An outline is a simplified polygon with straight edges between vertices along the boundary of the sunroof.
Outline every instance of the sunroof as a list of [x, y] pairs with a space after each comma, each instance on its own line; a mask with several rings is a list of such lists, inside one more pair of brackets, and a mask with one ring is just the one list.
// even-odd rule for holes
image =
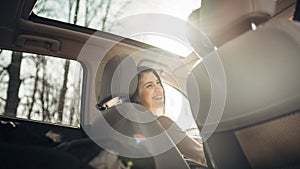
[[[98, 0], [70, 0], [66, 1], [56, 0], [49, 1], [45, 0], [39, 0], [32, 11], [39, 16], [74, 24], [120, 35], [125, 37], [128, 35], [121, 32], [116, 32], [114, 28], [120, 19], [135, 15], [149, 13], [162, 14], [172, 16], [184, 21], [187, 21], [190, 13], [201, 6], [201, 0], [150, 0]], [[154, 46], [164, 49], [181, 56], [187, 56], [191, 51], [187, 44], [183, 44], [179, 41], [173, 38], [161, 35], [153, 34], [152, 33], [135, 36], [131, 36], [129, 37]]]

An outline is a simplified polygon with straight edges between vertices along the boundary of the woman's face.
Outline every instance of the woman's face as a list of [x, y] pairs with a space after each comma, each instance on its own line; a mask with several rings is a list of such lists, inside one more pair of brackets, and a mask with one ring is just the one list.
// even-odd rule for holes
[[139, 80], [138, 89], [139, 95], [137, 99], [138, 103], [142, 104], [144, 106], [150, 110], [155, 116], [158, 109], [160, 109], [161, 110], [164, 106], [164, 91], [161, 83], [160, 83], [158, 78], [151, 72], [144, 72], [140, 78]]

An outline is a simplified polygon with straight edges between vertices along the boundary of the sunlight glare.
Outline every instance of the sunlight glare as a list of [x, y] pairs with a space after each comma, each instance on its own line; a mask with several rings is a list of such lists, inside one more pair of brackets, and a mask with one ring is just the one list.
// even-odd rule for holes
[[251, 23], [251, 27], [254, 32], [257, 28], [256, 24], [252, 22]]
[[178, 55], [184, 57], [188, 56], [192, 51], [191, 49], [182, 43], [177, 40], [173, 39], [173, 38], [160, 35], [152, 34], [145, 34], [141, 35], [138, 35], [134, 37], [133, 38], [137, 40], [142, 41], [146, 43], [150, 44], [156, 47], [158, 47], [165, 50]]

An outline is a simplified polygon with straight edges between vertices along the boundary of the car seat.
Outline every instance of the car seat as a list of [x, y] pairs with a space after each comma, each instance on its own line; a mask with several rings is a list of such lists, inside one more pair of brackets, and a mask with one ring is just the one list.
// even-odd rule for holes
[[[223, 66], [226, 82], [226, 86], [220, 86], [220, 81], [216, 80], [211, 80], [211, 70], [207, 69], [207, 64], [211, 63], [215, 50], [203, 58], [205, 59], [193, 69], [188, 79], [188, 88], [187, 92], [191, 104], [192, 110], [197, 119], [197, 124], [201, 130], [200, 132], [204, 140], [204, 146], [207, 156], [208, 164], [210, 168], [241, 168], [245, 169], [250, 168], [300, 168], [300, 157], [299, 144], [300, 140], [299, 129], [300, 116], [299, 112], [300, 106], [300, 81], [299, 77], [300, 71], [299, 67], [300, 63], [300, 23], [286, 20], [267, 23], [260, 27], [255, 31], [251, 31], [244, 34], [227, 43], [217, 50], [221, 62]], [[224, 103], [224, 109], [222, 112], [212, 111], [208, 114], [209, 110], [213, 110], [214, 101], [213, 90], [218, 91], [223, 87], [227, 94]], [[214, 116], [214, 113], [221, 113], [220, 119], [209, 120], [208, 116]], [[218, 126], [214, 131], [204, 130], [204, 128], [214, 126]], [[223, 104], [220, 100], [218, 104]]]

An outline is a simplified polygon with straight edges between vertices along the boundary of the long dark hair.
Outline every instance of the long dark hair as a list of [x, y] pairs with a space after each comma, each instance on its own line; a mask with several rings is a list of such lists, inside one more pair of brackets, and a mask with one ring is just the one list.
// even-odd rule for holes
[[[161, 85], [163, 84], [162, 83], [161, 79], [159, 75], [155, 69], [145, 66], [141, 66], [137, 67], [137, 69], [138, 72], [133, 79], [130, 84], [130, 89], [128, 90], [132, 91], [133, 95], [130, 96], [130, 101], [136, 103], [139, 96], [138, 85], [139, 87], [139, 81], [141, 77], [142, 77], [144, 73], [150, 72], [154, 74], [158, 80]], [[162, 85], [163, 92], [164, 101], [165, 103], [165, 91]]]

